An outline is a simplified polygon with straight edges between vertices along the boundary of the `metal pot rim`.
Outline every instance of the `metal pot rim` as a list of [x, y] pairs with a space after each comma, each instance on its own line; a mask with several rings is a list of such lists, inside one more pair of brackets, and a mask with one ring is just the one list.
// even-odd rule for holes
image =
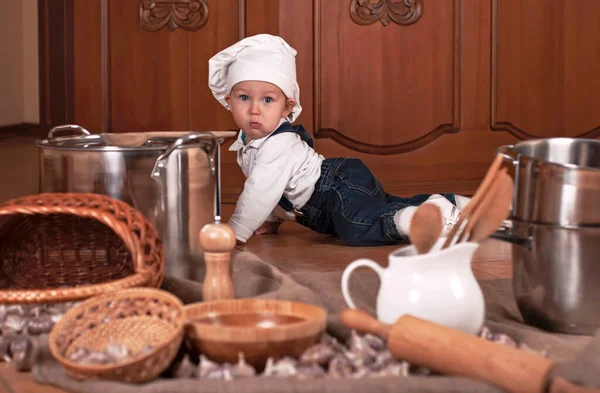
[[574, 138], [564, 137], [555, 137], [553, 138], [544, 138], [534, 139], [517, 142], [513, 147], [514, 150], [517, 154], [516, 158], [520, 161], [521, 159], [530, 160], [542, 165], [544, 165], [563, 168], [571, 170], [583, 170], [587, 171], [600, 172], [600, 167], [595, 167], [580, 165], [569, 163], [563, 163], [551, 161], [520, 152], [518, 147], [525, 147], [540, 143], [545, 143], [550, 144], [560, 142], [579, 143], [583, 143], [597, 145], [600, 151], [600, 141], [593, 139]]
[[[50, 149], [72, 151], [76, 151], [121, 152], [163, 151], [167, 149], [175, 142], [179, 139], [192, 134], [206, 136], [205, 141], [197, 140], [201, 144], [208, 144], [210, 140], [219, 144], [236, 136], [237, 132], [227, 131], [207, 131], [203, 132], [187, 131], [162, 131], [142, 132], [120, 133], [108, 133], [92, 134], [83, 129], [83, 133], [79, 135], [70, 135], [58, 137], [54, 137], [51, 131], [48, 138], [36, 140], [36, 145], [43, 149]], [[185, 145], [178, 145], [176, 149], [182, 149], [194, 147], [195, 146]]]
[[[69, 151], [101, 152], [132, 152], [155, 151], [163, 151], [169, 148], [169, 144], [149, 146], [124, 147], [118, 146], [108, 146], [78, 145], [72, 146], [51, 144], [51, 141], [45, 140], [37, 140], [36, 145], [41, 148], [45, 149]], [[197, 147], [199, 146], [187, 145], [179, 146], [176, 149], [184, 149]], [[173, 141], [177, 139], [176, 137]]]

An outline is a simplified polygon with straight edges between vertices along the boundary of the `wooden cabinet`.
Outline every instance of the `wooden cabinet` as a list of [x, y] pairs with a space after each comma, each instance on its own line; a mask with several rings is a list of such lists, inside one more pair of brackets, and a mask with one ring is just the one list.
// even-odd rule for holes
[[[96, 131], [126, 132], [156, 130], [219, 130], [235, 128], [229, 113], [216, 102], [207, 86], [208, 58], [241, 38], [263, 32], [280, 35], [297, 50], [297, 71], [304, 111], [298, 120], [315, 138], [316, 149], [326, 157], [351, 156], [362, 158], [390, 192], [398, 195], [450, 191], [471, 195], [480, 181], [498, 146], [533, 137], [573, 136], [597, 138], [600, 132], [600, 1], [593, 0], [289, 0], [90, 0], [73, 2], [73, 121]], [[231, 152], [223, 153], [223, 201], [235, 202], [244, 180]]]

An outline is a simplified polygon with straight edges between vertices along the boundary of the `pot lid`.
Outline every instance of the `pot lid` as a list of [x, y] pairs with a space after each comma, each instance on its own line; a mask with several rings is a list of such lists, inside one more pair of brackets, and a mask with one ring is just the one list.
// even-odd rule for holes
[[[202, 132], [178, 131], [141, 132], [125, 133], [110, 133], [92, 134], [81, 127], [68, 125], [56, 127], [51, 130], [47, 139], [39, 140], [35, 142], [39, 147], [46, 148], [55, 148], [81, 150], [80, 149], [90, 150], [113, 151], [128, 151], [163, 150], [185, 135], [192, 134], [206, 135], [206, 140], [199, 139], [198, 143], [178, 146], [178, 148], [187, 148], [196, 147], [199, 145], [211, 143], [213, 139], [217, 143], [222, 143], [227, 140], [235, 138], [238, 132], [233, 131], [206, 131]], [[81, 135], [73, 135], [54, 137], [55, 132], [64, 130], [77, 130]]]

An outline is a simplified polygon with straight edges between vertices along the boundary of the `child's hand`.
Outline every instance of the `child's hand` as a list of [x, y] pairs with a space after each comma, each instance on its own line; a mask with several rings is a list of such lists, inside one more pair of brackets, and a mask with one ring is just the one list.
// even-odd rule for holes
[[282, 223], [278, 221], [274, 222], [265, 221], [254, 233], [256, 235], [269, 234], [273, 234], [277, 233], [278, 229], [281, 224]]

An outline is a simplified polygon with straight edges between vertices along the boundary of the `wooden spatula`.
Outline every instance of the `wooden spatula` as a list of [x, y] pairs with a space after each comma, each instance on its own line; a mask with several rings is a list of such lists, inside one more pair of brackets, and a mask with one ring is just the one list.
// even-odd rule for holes
[[440, 208], [434, 204], [426, 203], [420, 206], [415, 212], [410, 223], [409, 238], [419, 254], [424, 254], [429, 252], [441, 235], [443, 228], [443, 220]]
[[369, 332], [387, 338], [388, 348], [395, 357], [448, 375], [469, 377], [493, 384], [512, 393], [577, 393], [600, 392], [600, 390], [582, 387], [574, 385], [563, 379], [556, 379], [551, 382], [550, 389], [546, 390], [548, 374], [553, 364], [551, 360], [535, 353], [523, 351], [509, 346], [499, 344], [450, 328], [407, 315], [400, 317], [394, 325], [384, 324], [364, 312], [353, 309], [346, 309], [340, 315], [341, 322], [347, 327], [364, 333]]
[[487, 193], [493, 182], [493, 181], [503, 162], [503, 155], [496, 155], [485, 176], [468, 205], [463, 210], [458, 221], [454, 226], [448, 235], [446, 240], [442, 247], [442, 248], [446, 248], [452, 244], [458, 231], [464, 225], [464, 221], [481, 202]]
[[463, 231], [458, 237], [457, 244], [468, 239], [471, 232], [476, 224], [481, 220], [489, 221], [489, 215], [498, 212], [498, 208], [494, 206], [499, 195], [497, 194], [502, 194], [501, 188], [505, 186], [507, 176], [512, 181], [508, 175], [506, 169], [501, 169], [496, 174], [486, 194], [482, 199], [480, 203], [471, 213]]
[[492, 202], [483, 213], [481, 217], [476, 220], [469, 234], [469, 242], [480, 242], [486, 239], [500, 227], [509, 214], [513, 195], [513, 179], [505, 172], [499, 174], [496, 184], [496, 190]]

